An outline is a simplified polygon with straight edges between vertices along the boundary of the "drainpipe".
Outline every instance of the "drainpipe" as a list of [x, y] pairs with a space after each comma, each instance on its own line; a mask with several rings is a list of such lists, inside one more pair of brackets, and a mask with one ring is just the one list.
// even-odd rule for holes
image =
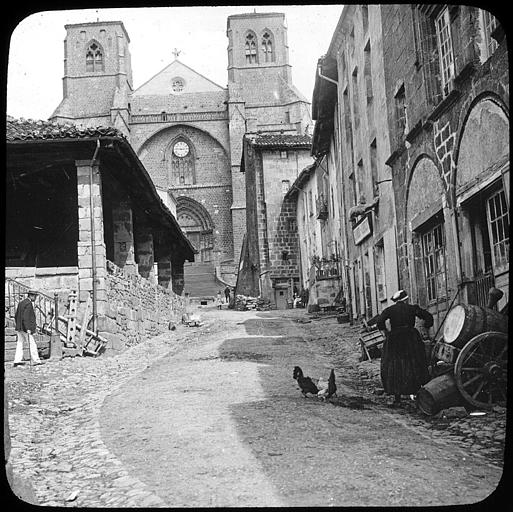
[[336, 81], [326, 76], [321, 73], [321, 66], [319, 63], [317, 68], [318, 72], [318, 76], [323, 79], [334, 84], [338, 86], [338, 81]]
[[96, 332], [97, 320], [97, 286], [96, 277], [97, 276], [96, 267], [95, 232], [94, 219], [94, 198], [92, 193], [93, 189], [93, 167], [97, 157], [98, 152], [100, 148], [100, 139], [98, 138], [94, 154], [91, 161], [89, 177], [90, 191], [90, 212], [91, 234], [91, 244], [92, 266], [92, 317], [93, 321], [91, 330]]

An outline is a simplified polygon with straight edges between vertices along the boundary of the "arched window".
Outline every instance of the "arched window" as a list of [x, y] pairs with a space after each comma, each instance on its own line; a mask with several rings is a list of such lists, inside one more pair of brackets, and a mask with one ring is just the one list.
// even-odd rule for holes
[[95, 72], [104, 71], [104, 64], [103, 53], [101, 48], [98, 43], [92, 42], [89, 46], [86, 53], [86, 72]]
[[170, 186], [176, 186], [191, 185], [196, 183], [195, 174], [195, 163], [194, 149], [190, 141], [182, 137], [177, 137], [169, 147], [171, 153], [170, 158], [170, 162], [171, 166], [170, 171]]
[[273, 62], [274, 60], [273, 48], [272, 37], [270, 33], [269, 32], [265, 32], [262, 37], [262, 49], [264, 56], [265, 62]]
[[258, 63], [257, 52], [257, 47], [256, 38], [254, 34], [250, 32], [251, 33], [247, 33], [245, 45], [246, 63], [252, 64], [254, 63]]

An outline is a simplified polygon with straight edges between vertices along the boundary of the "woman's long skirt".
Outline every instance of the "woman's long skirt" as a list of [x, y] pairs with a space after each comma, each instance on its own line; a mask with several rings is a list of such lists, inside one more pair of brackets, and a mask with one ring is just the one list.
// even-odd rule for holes
[[388, 334], [383, 346], [381, 362], [381, 378], [383, 387], [386, 394], [398, 394], [405, 395], [416, 394], [422, 385], [429, 381], [428, 367], [424, 344], [418, 331], [414, 328], [400, 328], [394, 330]]

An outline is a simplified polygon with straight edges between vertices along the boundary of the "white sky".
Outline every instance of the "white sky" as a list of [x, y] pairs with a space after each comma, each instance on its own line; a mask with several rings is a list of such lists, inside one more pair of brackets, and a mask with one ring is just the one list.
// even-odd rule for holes
[[65, 36], [64, 24], [100, 21], [122, 21], [129, 35], [134, 87], [137, 88], [173, 61], [172, 51], [175, 47], [182, 51], [179, 58], [182, 62], [223, 87], [227, 86], [227, 49], [226, 24], [228, 15], [252, 12], [284, 12], [288, 29], [289, 61], [292, 66], [292, 77], [294, 85], [311, 101], [314, 83], [317, 59], [326, 52], [342, 10], [343, 5], [264, 5], [258, 6], [167, 7], [52, 11], [35, 13], [22, 20], [12, 33], [9, 51], [7, 95], [7, 114], [17, 118], [48, 119], [62, 99], [63, 56], [63, 43]]

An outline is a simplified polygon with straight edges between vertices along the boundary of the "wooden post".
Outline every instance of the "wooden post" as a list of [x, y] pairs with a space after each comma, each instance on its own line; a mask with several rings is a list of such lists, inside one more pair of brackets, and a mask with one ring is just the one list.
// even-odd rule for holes
[[69, 300], [68, 319], [67, 328], [66, 345], [75, 345], [76, 325], [77, 303], [77, 295], [76, 291], [72, 291], [69, 295]]

